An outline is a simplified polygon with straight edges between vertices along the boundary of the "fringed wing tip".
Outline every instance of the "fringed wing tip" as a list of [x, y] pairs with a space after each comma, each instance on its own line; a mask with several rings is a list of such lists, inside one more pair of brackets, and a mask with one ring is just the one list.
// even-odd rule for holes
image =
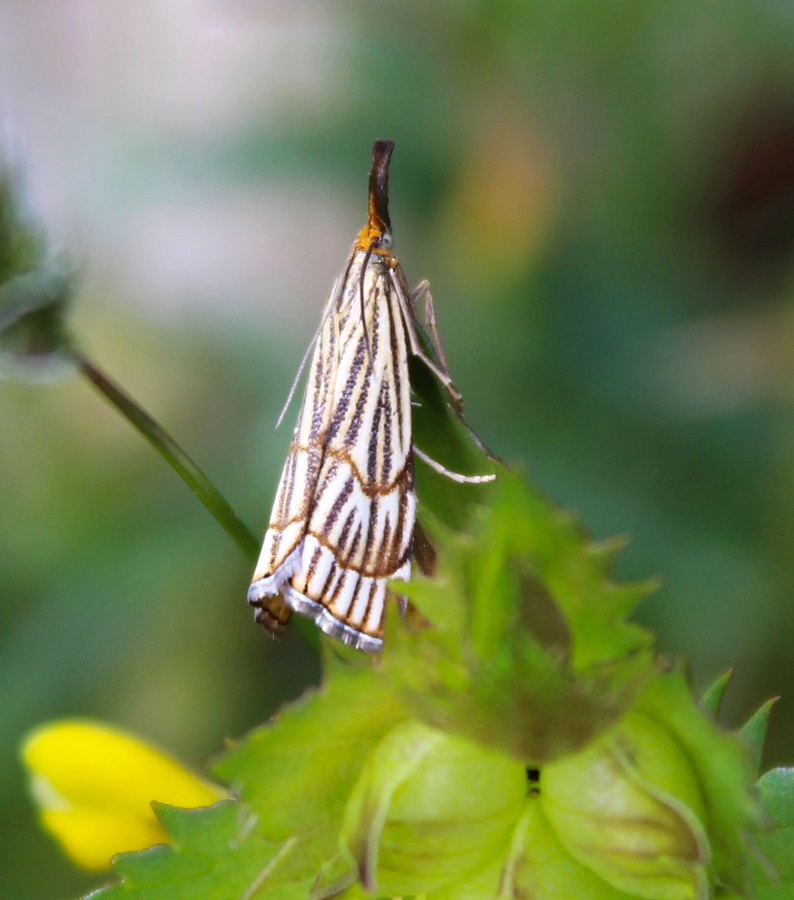
[[380, 652], [383, 643], [382, 638], [371, 635], [352, 627], [338, 619], [324, 605], [287, 586], [284, 593], [284, 601], [290, 606], [292, 610], [313, 620], [323, 633], [348, 645], [357, 649], [372, 653]]
[[382, 638], [359, 631], [334, 617], [324, 606], [287, 586], [282, 587], [283, 594], [272, 594], [272, 578], [266, 578], [253, 582], [247, 594], [248, 603], [255, 608], [255, 621], [264, 627], [265, 631], [277, 640], [283, 638], [293, 613], [304, 615], [313, 620], [323, 633], [352, 647], [370, 653], [381, 652], [383, 643]]

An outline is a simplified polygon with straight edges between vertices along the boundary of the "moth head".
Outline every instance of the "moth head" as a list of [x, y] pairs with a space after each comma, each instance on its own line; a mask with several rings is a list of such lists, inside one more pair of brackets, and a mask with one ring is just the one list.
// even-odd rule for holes
[[369, 213], [367, 225], [359, 233], [356, 243], [357, 249], [365, 251], [369, 255], [389, 256], [393, 243], [388, 206], [388, 187], [389, 163], [394, 145], [394, 141], [376, 141], [373, 147], [372, 165], [369, 181], [368, 208]]

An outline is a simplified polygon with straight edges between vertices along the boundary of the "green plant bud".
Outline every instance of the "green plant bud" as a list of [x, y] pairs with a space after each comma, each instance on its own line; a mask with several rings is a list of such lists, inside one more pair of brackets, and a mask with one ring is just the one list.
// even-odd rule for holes
[[65, 261], [41, 264], [37, 269], [14, 276], [0, 285], [0, 374], [10, 374], [16, 377], [37, 379], [50, 378], [71, 372], [74, 366], [65, 320], [75, 287], [75, 275]]
[[[507, 861], [502, 868], [496, 900], [514, 900], [518, 898], [585, 898], [589, 900], [624, 900], [626, 895], [605, 881], [591, 869], [577, 861], [558, 839], [545, 817], [538, 797], [532, 797], [527, 802], [525, 811], [513, 834]], [[478, 897], [489, 896], [483, 892]]]
[[709, 889], [707, 870], [712, 855], [704, 826], [704, 805], [697, 777], [684, 750], [667, 730], [643, 713], [631, 713], [622, 723], [586, 750], [549, 765], [541, 773], [540, 796], [542, 808], [557, 837], [575, 858], [601, 876], [606, 882], [632, 896], [665, 900], [708, 897]]
[[366, 762], [348, 804], [342, 836], [343, 847], [354, 858], [361, 884], [372, 895], [399, 896], [430, 892], [468, 877], [490, 864], [496, 855], [505, 856], [509, 839], [526, 799], [526, 769], [519, 761], [412, 721], [398, 726], [384, 738]]

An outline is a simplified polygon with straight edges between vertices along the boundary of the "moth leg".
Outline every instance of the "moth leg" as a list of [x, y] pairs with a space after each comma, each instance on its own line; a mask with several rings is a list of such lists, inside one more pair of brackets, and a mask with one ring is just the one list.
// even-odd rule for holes
[[402, 312], [409, 340], [411, 354], [417, 357], [429, 368], [445, 387], [449, 394], [456, 409], [460, 410], [462, 406], [462, 397], [455, 387], [447, 370], [442, 368], [432, 359], [427, 355], [421, 345], [416, 332], [416, 316], [411, 295], [405, 291], [392, 268], [391, 273], [392, 277], [397, 283], [397, 294]]
[[430, 289], [430, 284], [428, 280], [423, 280], [414, 290], [410, 296], [415, 308], [420, 298], [424, 297], [425, 307], [425, 323], [429, 330], [434, 351], [445, 372], [449, 375], [449, 368], [439, 334], [434, 303]]
[[447, 469], [441, 464], [427, 455], [413, 444], [413, 453], [420, 459], [438, 473], [458, 483], [465, 484], [477, 484], [495, 481], [496, 475], [492, 474], [477, 476], [468, 476], [453, 472]]

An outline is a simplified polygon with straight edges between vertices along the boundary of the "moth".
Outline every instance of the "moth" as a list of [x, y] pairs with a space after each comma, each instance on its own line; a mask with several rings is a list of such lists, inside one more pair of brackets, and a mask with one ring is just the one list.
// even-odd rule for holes
[[[290, 403], [308, 357], [312, 353], [306, 389], [248, 597], [257, 621], [276, 637], [283, 634], [293, 612], [311, 617], [324, 633], [370, 653], [381, 649], [389, 580], [410, 580], [416, 509], [413, 454], [458, 481], [487, 481], [495, 476], [461, 476], [447, 470], [412, 446], [408, 353], [418, 355], [447, 388], [456, 404], [461, 400], [451, 382], [437, 336], [427, 282], [411, 292], [395, 255], [388, 206], [388, 174], [394, 141], [375, 142], [369, 181], [369, 215], [333, 288], [316, 335], [305, 356], [279, 422]], [[418, 338], [417, 300], [424, 294], [439, 365], [425, 354]]]

